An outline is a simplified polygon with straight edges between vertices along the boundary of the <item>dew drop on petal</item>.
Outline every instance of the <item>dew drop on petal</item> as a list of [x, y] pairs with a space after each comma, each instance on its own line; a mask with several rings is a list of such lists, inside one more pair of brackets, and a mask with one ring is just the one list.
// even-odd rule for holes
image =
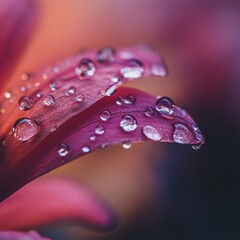
[[53, 126], [51, 129], [51, 132], [55, 132], [57, 130], [57, 126]]
[[121, 81], [121, 77], [119, 76], [115, 76], [111, 78], [111, 82], [114, 83], [119, 83]]
[[110, 119], [111, 117], [111, 112], [106, 110], [107, 111], [103, 111], [100, 116], [100, 118], [102, 121], [106, 121]]
[[131, 142], [132, 141], [123, 141], [122, 143], [122, 147], [125, 149], [130, 149], [132, 145]]
[[76, 93], [76, 88], [73, 86], [72, 86], [67, 90], [66, 95], [67, 96], [68, 96], [72, 95]]
[[25, 73], [22, 73], [20, 77], [22, 81], [26, 81], [30, 79], [32, 76], [32, 74], [27, 72], [23, 72]]
[[195, 144], [197, 145], [192, 145], [192, 149], [197, 150], [199, 150], [201, 148], [202, 144]]
[[103, 48], [98, 51], [97, 56], [97, 61], [101, 63], [112, 63], [115, 59], [115, 50], [113, 48], [105, 47], [107, 48]]
[[136, 130], [137, 126], [137, 122], [135, 118], [132, 115], [128, 114], [126, 115], [125, 115], [121, 118], [120, 125], [120, 126], [124, 131], [129, 132]]
[[136, 101], [136, 97], [134, 95], [130, 94], [129, 95], [128, 94], [124, 100], [124, 103], [128, 105], [133, 105]]
[[143, 75], [144, 71], [144, 67], [142, 63], [138, 60], [134, 59], [132, 59], [128, 61], [127, 65], [122, 68], [121, 71], [122, 75], [126, 78], [130, 78], [134, 79], [135, 78], [139, 78]]
[[58, 152], [59, 156], [64, 157], [68, 155], [69, 153], [69, 149], [68, 145], [67, 145], [63, 143], [59, 145], [58, 148]]
[[45, 96], [43, 102], [45, 105], [50, 106], [55, 104], [55, 98], [51, 95], [49, 94]]
[[158, 98], [155, 104], [155, 108], [158, 112], [162, 116], [168, 119], [174, 119], [174, 103], [170, 98], [166, 97], [161, 97], [159, 98]]
[[90, 147], [86, 145], [82, 147], [82, 152], [87, 153], [91, 151]]
[[57, 87], [56, 81], [52, 80], [51, 82], [50, 80], [49, 87], [51, 91], [56, 91]]
[[105, 90], [106, 97], [107, 96], [112, 96], [116, 91], [116, 86], [112, 85], [114, 86], [111, 86]]
[[196, 138], [199, 142], [203, 143], [204, 141], [204, 139], [200, 131], [199, 127], [195, 124], [193, 124], [192, 127], [195, 133]]
[[103, 135], [105, 132], [105, 127], [101, 125], [98, 125], [95, 129], [95, 134], [99, 135]]
[[11, 91], [8, 91], [4, 92], [4, 97], [5, 99], [9, 99], [13, 96], [12, 95]]
[[152, 107], [147, 107], [144, 112], [145, 116], [150, 117], [152, 117], [154, 113], [154, 111]]
[[22, 92], [25, 92], [27, 89], [27, 87], [25, 86], [20, 86], [19, 90]]
[[152, 67], [152, 72], [155, 76], [159, 76], [163, 77], [167, 76], [168, 72], [167, 66], [163, 63], [158, 63], [160, 64], [154, 64]]
[[162, 135], [157, 129], [150, 125], [147, 125], [143, 127], [142, 130], [143, 135], [149, 139], [155, 141], [159, 141], [161, 140], [163, 136]]
[[15, 123], [12, 129], [13, 132], [15, 137], [16, 138], [20, 141], [24, 142], [28, 141], [34, 137], [38, 133], [39, 129], [38, 123], [33, 119], [27, 118], [19, 118]]
[[43, 95], [40, 90], [38, 91], [37, 91], [35, 96], [38, 98], [41, 98]]
[[124, 100], [122, 97], [118, 97], [116, 100], [116, 104], [120, 106], [123, 104]]
[[84, 99], [84, 95], [80, 93], [78, 93], [75, 99], [77, 102], [82, 102]]
[[75, 69], [75, 73], [79, 76], [82, 77], [90, 77], [94, 75], [96, 68], [92, 60], [85, 58], [84, 59], [83, 58]]
[[33, 107], [33, 103], [31, 99], [29, 97], [25, 96], [23, 96], [23, 97], [19, 99], [18, 103], [19, 107], [20, 110], [25, 111], [29, 110]]
[[176, 143], [184, 144], [188, 144], [192, 142], [193, 136], [191, 132], [188, 128], [188, 127], [184, 125], [181, 123], [175, 123], [174, 125], [174, 129], [173, 138]]
[[90, 138], [89, 136], [90, 141], [95, 141], [96, 140], [96, 136], [97, 135], [93, 134], [91, 136], [90, 134]]

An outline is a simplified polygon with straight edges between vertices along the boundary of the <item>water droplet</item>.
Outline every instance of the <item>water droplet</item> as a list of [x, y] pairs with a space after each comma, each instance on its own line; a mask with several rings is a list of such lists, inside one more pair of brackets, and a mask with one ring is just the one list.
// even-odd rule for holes
[[34, 137], [38, 132], [39, 128], [38, 124], [34, 119], [24, 118], [19, 118], [15, 123], [12, 130], [14, 134], [15, 137], [20, 141], [24, 142], [28, 141]]
[[152, 117], [154, 113], [154, 111], [152, 107], [147, 107], [144, 112], [145, 116], [150, 117]]
[[142, 133], [149, 139], [155, 141], [160, 141], [162, 138], [163, 137], [157, 129], [152, 126], [148, 125], [144, 126], [142, 129]]
[[97, 61], [101, 63], [112, 63], [115, 59], [115, 50], [112, 48], [106, 47], [108, 48], [104, 48], [100, 49], [98, 53], [97, 54]]
[[19, 105], [19, 109], [23, 111], [26, 111], [32, 108], [33, 107], [33, 103], [31, 99], [29, 97], [25, 96], [23, 96], [23, 97], [19, 99], [18, 103]]
[[128, 105], [133, 105], [135, 103], [136, 99], [136, 97], [134, 95], [131, 94], [127, 95], [128, 96], [124, 99], [124, 103]]
[[97, 135], [93, 134], [91, 135], [90, 136], [90, 141], [95, 141], [96, 140], [96, 136]]
[[13, 96], [12, 95], [11, 91], [8, 91], [4, 92], [4, 95], [5, 99], [9, 99]]
[[57, 126], [53, 126], [51, 129], [51, 132], [53, 132], [57, 130]]
[[53, 81], [50, 81], [49, 86], [50, 90], [52, 91], [56, 91], [57, 87], [56, 81], [55, 80], [51, 80]]
[[83, 146], [82, 149], [83, 152], [86, 153], [90, 152], [91, 150], [89, 146]]
[[125, 149], [130, 149], [132, 145], [131, 142], [132, 141], [123, 141], [122, 143], [122, 147]]
[[107, 96], [112, 96], [116, 91], [116, 86], [112, 85], [114, 86], [111, 86], [105, 90], [106, 97]]
[[116, 101], [116, 104], [120, 106], [121, 105], [123, 104], [124, 100], [122, 97], [118, 97]]
[[68, 155], [69, 153], [69, 149], [68, 145], [67, 145], [63, 143], [59, 145], [58, 148], [58, 154], [62, 157], [64, 157]]
[[98, 125], [95, 129], [95, 134], [99, 135], [103, 135], [105, 132], [105, 127], [101, 125]]
[[80, 93], [78, 93], [75, 99], [77, 102], [82, 102], [84, 99], [84, 95]]
[[25, 92], [27, 89], [27, 87], [25, 86], [20, 86], [19, 90], [22, 92]]
[[22, 73], [20, 77], [22, 81], [26, 81], [30, 79], [32, 77], [32, 73], [31, 73], [26, 72]]
[[132, 115], [128, 114], [126, 115], [125, 115], [121, 118], [120, 125], [120, 126], [124, 131], [129, 132], [134, 131], [137, 127], [137, 122], [136, 120]]
[[45, 96], [43, 102], [44, 104], [48, 106], [56, 104], [55, 103], [55, 98], [51, 95], [49, 94]]
[[168, 119], [174, 119], [174, 103], [170, 98], [166, 97], [162, 97], [158, 98], [155, 104], [155, 108], [158, 112], [160, 114], [164, 117]]
[[200, 131], [199, 127], [195, 124], [193, 124], [192, 127], [195, 133], [196, 139], [202, 143], [204, 142], [204, 139]]
[[197, 150], [199, 150], [200, 149], [202, 145], [200, 144], [195, 144], [197, 145], [192, 145], [192, 149]]
[[111, 117], [111, 112], [106, 110], [105, 112], [104, 110], [100, 116], [100, 118], [102, 121], [106, 121], [110, 119]]
[[191, 143], [191, 142], [193, 138], [193, 136], [191, 132], [188, 128], [188, 127], [184, 125], [181, 123], [175, 123], [174, 125], [174, 129], [173, 138], [175, 142], [182, 144], [186, 144]]
[[142, 63], [138, 60], [134, 59], [130, 59], [127, 65], [128, 66], [123, 67], [121, 70], [122, 75], [126, 78], [130, 78], [134, 79], [135, 78], [139, 78], [143, 75], [144, 71], [144, 67]]
[[152, 72], [155, 76], [159, 76], [163, 77], [167, 76], [168, 72], [167, 66], [163, 63], [158, 63], [160, 64], [154, 64], [152, 67]]
[[73, 86], [72, 86], [67, 90], [66, 95], [67, 96], [68, 96], [72, 95], [76, 93], [76, 88]]
[[40, 90], [38, 91], [37, 91], [35, 96], [38, 98], [41, 98], [43, 95]]
[[84, 58], [84, 60], [83, 58], [75, 69], [75, 73], [79, 76], [82, 77], [90, 77], [94, 75], [96, 69], [94, 64], [90, 59]]
[[122, 80], [120, 76], [115, 76], [111, 78], [111, 82], [116, 83], [118, 83]]

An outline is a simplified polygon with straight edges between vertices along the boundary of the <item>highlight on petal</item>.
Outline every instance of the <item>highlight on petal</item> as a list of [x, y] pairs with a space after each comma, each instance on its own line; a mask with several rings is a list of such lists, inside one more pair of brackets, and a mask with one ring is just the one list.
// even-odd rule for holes
[[1, 87], [9, 77], [14, 65], [18, 59], [26, 44], [29, 38], [32, 31], [37, 18], [37, 11], [35, 3], [33, 1], [25, 0], [17, 1], [19, 0], [1, 0], [0, 15], [0, 30], [1, 28], [0, 37], [0, 77], [1, 75], [0, 84]]
[[29, 231], [28, 233], [13, 231], [0, 231], [0, 239], [3, 240], [49, 240], [51, 239], [40, 236], [37, 232], [33, 231]]
[[5, 92], [2, 107], [5, 111], [0, 116], [0, 135], [2, 143], [0, 153], [3, 157], [0, 167], [0, 197], [3, 199], [31, 180], [77, 157], [109, 144], [124, 142], [124, 146], [128, 149], [129, 141], [139, 141], [152, 140], [190, 144], [202, 144], [204, 140], [197, 126], [189, 115], [178, 107], [168, 98], [157, 98], [143, 92], [131, 89], [123, 89], [116, 92], [117, 88], [124, 82], [153, 74], [160, 76], [165, 76], [167, 71], [165, 65], [159, 57], [149, 49], [141, 47], [114, 50], [106, 48], [96, 52], [88, 50], [56, 64], [40, 73], [22, 75], [22, 81], [26, 82], [24, 94], [18, 89], [13, 89], [9, 92]]
[[113, 228], [116, 222], [112, 213], [104, 202], [86, 186], [84, 184], [68, 179], [54, 178], [50, 178], [45, 180], [40, 180], [32, 182], [22, 188], [0, 204], [0, 230], [30, 229], [37, 226], [60, 222], [70, 222], [97, 230], [108, 230]]

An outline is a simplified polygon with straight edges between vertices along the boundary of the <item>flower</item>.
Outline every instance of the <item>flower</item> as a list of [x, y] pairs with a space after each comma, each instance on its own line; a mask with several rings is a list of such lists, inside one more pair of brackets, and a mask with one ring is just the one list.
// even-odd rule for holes
[[[153, 75], [163, 77], [168, 73], [165, 64], [159, 56], [148, 48], [141, 46], [130, 48], [103, 48], [97, 51], [93, 50], [87, 50], [66, 58], [38, 72], [29, 72], [21, 74], [21, 81], [12, 85], [7, 85], [2, 82], [2, 86], [7, 86], [4, 90], [1, 100], [1, 130], [0, 134], [1, 142], [0, 152], [1, 156], [0, 173], [0, 197], [2, 201], [27, 183], [41, 175], [82, 155], [111, 144], [122, 143], [125, 148], [129, 148], [134, 141], [150, 141], [173, 142], [184, 144], [190, 144], [197, 148], [204, 140], [199, 129], [194, 121], [186, 111], [176, 106], [174, 102], [168, 97], [155, 97], [139, 90], [120, 87], [123, 83], [146, 76]], [[27, 20], [35, 15], [29, 9], [28, 0], [21, 5]], [[19, 15], [17, 8], [16, 13], [13, 17], [16, 26]], [[7, 66], [13, 66], [13, 58], [9, 57]], [[6, 5], [12, 10], [11, 4], [15, 4], [15, 0]], [[30, 32], [31, 28], [27, 25], [26, 29]], [[14, 29], [9, 24], [9, 30]], [[3, 40], [3, 44], [10, 42]], [[25, 192], [24, 197], [28, 196]]]

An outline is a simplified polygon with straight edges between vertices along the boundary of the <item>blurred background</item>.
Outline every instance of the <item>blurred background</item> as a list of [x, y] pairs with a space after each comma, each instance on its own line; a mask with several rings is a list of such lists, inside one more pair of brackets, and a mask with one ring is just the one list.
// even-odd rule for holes
[[134, 144], [130, 150], [125, 150], [120, 146], [115, 146], [96, 152], [72, 162], [48, 174], [44, 178], [51, 176], [71, 176], [88, 184], [110, 205], [118, 219], [118, 227], [110, 233], [94, 232], [69, 223], [59, 225], [55, 224], [36, 229], [42, 234], [57, 240], [68, 239], [74, 240], [82, 239], [91, 240], [98, 239], [109, 240], [132, 239], [165, 240], [240, 239], [240, 200], [239, 187], [240, 153], [239, 149], [240, 91], [240, 2], [232, 0], [110, 0], [36, 0], [40, 10], [40, 19], [26, 52], [16, 71], [16, 77], [24, 70], [38, 69], [58, 59], [87, 47], [96, 49], [106, 46], [114, 47], [147, 44], [163, 56], [169, 69], [169, 76], [165, 78], [151, 78], [139, 80], [128, 85], [158, 95], [169, 96], [180, 106], [188, 110], [199, 125], [207, 141], [199, 151], [195, 151], [189, 146], [173, 144], [148, 143]]

